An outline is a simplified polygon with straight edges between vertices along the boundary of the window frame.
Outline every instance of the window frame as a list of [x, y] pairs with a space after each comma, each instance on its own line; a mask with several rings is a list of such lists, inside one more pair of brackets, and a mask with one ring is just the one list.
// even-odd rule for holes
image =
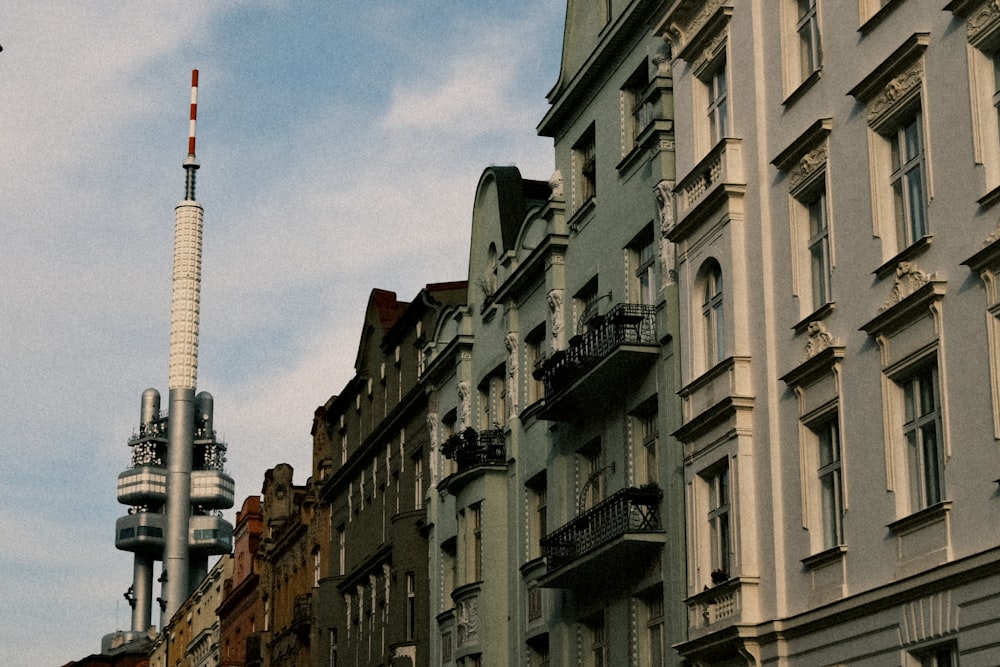
[[595, 123], [591, 123], [572, 147], [572, 154], [574, 162], [574, 189], [573, 189], [575, 208], [580, 209], [592, 201], [596, 200], [597, 193], [596, 142], [596, 134]]
[[[945, 499], [945, 450], [940, 375], [936, 356], [907, 369], [906, 373], [893, 379], [900, 392], [902, 412], [901, 432], [904, 445], [910, 508], [911, 513], [936, 505]], [[930, 390], [930, 408], [925, 403], [924, 388]], [[928, 432], [933, 433], [930, 445], [925, 438]]]
[[699, 272], [698, 291], [701, 295], [700, 310], [701, 344], [705, 371], [726, 359], [726, 326], [724, 280], [721, 264], [713, 258], [706, 261]]

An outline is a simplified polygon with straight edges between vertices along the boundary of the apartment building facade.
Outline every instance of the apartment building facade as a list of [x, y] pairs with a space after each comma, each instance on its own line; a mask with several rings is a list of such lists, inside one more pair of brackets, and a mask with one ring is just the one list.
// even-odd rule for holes
[[674, 0], [658, 9], [653, 30], [671, 46], [676, 138], [675, 220], [666, 237], [674, 245], [679, 289], [682, 425], [674, 432], [682, 444], [686, 492], [687, 636], [676, 649], [693, 664], [810, 664], [995, 665], [1000, 552], [998, 476], [997, 253], [998, 145], [995, 64], [1000, 15], [994, 2], [789, 0], [756, 2]]
[[313, 431], [315, 460], [332, 471], [318, 484], [320, 501], [332, 511], [326, 519], [330, 536], [329, 561], [314, 590], [318, 632], [313, 648], [314, 665], [344, 664], [375, 665], [391, 664], [428, 665], [428, 592], [426, 502], [430, 449], [427, 421], [427, 393], [419, 381], [424, 369], [424, 346], [428, 333], [436, 328], [439, 311], [465, 299], [466, 285], [462, 282], [429, 284], [410, 302], [397, 301], [395, 293], [373, 289], [367, 308], [355, 366], [355, 376], [341, 391], [315, 412]]

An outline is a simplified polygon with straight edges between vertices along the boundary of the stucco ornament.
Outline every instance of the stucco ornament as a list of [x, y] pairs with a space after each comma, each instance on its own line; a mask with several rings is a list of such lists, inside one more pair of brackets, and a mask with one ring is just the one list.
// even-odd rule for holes
[[504, 341], [507, 352], [506, 383], [507, 399], [511, 416], [515, 415], [518, 411], [518, 334], [514, 332], [509, 332], [505, 337]]
[[666, 238], [676, 223], [673, 189], [675, 184], [672, 180], [662, 180], [654, 188], [654, 196], [658, 207], [660, 227], [660, 255], [663, 280], [665, 285], [673, 284], [676, 280], [676, 270], [674, 244]]
[[880, 313], [894, 306], [929, 282], [928, 276], [917, 268], [912, 262], [905, 261], [898, 264], [895, 273], [896, 277], [889, 297], [879, 309]]
[[564, 195], [563, 178], [560, 170], [555, 170], [550, 177], [548, 182], [551, 190], [550, 200], [562, 200]]
[[830, 333], [822, 321], [814, 321], [809, 323], [807, 330], [808, 338], [805, 348], [804, 355], [800, 361], [806, 361], [827, 348], [841, 345], [841, 341]]
[[471, 399], [471, 390], [468, 381], [460, 381], [457, 386], [457, 391], [459, 400], [460, 418], [460, 432], [473, 425], [472, 424]]
[[563, 323], [563, 289], [552, 289], [546, 297], [550, 312], [550, 339], [552, 352], [560, 351], [565, 349], [566, 345], [565, 333]]

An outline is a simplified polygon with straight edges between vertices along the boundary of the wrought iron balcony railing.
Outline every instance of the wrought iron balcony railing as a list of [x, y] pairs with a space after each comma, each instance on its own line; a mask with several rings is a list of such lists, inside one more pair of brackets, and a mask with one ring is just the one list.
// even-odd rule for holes
[[569, 349], [555, 353], [545, 361], [540, 369], [536, 370], [535, 378], [543, 380], [545, 396], [553, 396], [573, 383], [616, 349], [625, 344], [656, 345], [656, 307], [651, 305], [619, 303], [603, 316], [595, 316], [588, 321], [586, 332], [571, 339]]
[[662, 530], [659, 517], [659, 504], [663, 492], [658, 488], [636, 488], [632, 487], [620, 490], [576, 517], [541, 540], [542, 553], [547, 557], [547, 568], [550, 572], [629, 533], [658, 532]]
[[477, 431], [470, 427], [452, 436], [441, 446], [442, 453], [448, 458], [457, 462], [459, 472], [486, 465], [506, 465], [506, 445], [503, 429], [496, 429]]

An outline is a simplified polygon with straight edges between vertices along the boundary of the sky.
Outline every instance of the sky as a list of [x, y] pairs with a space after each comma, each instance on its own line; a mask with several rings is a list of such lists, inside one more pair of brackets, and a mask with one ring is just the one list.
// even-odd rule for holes
[[309, 476], [312, 413], [350, 379], [367, 297], [378, 286], [410, 301], [426, 283], [466, 279], [472, 202], [481, 171], [490, 165], [517, 165], [524, 177], [547, 180], [554, 169], [552, 140], [535, 135], [558, 71], [565, 7], [563, 0], [508, 0], [502, 4], [465, 0], [255, 0], [203, 2], [99, 0], [11, 0], [0, 5], [0, 386], [0, 642], [7, 667], [59, 665], [99, 652], [102, 635], [130, 628], [130, 609], [122, 595], [131, 582], [132, 555], [114, 548], [114, 521], [128, 510], [116, 500], [116, 476], [129, 466], [128, 439], [138, 426], [141, 394], [149, 386], [160, 390], [166, 407], [174, 207], [184, 198], [191, 69], [199, 69], [197, 197], [205, 209], [198, 388], [214, 394], [216, 431], [229, 446], [229, 471], [236, 481], [236, 504], [260, 492], [264, 471], [283, 461], [295, 466], [297, 484]]

